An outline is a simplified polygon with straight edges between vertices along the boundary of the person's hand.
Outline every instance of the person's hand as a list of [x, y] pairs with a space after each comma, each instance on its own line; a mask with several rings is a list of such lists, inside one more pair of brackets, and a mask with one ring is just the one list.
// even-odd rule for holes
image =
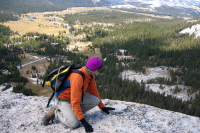
[[84, 127], [86, 132], [93, 132], [93, 129], [91, 125], [84, 119], [84, 118], [80, 120], [81, 123]]
[[108, 114], [109, 114], [109, 110], [115, 110], [115, 108], [109, 107], [103, 107], [102, 110]]

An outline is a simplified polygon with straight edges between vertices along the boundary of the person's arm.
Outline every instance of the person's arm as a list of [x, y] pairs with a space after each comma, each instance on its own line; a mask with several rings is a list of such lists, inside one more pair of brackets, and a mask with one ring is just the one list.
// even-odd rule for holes
[[98, 105], [101, 110], [108, 114], [109, 114], [110, 109], [111, 110], [115, 110], [115, 108], [109, 107], [105, 107], [105, 105], [103, 104], [98, 91], [97, 88], [95, 79], [93, 78], [91, 81], [89, 86], [88, 87], [88, 92], [93, 95], [97, 96], [100, 100], [100, 101], [99, 105]]
[[81, 108], [80, 103], [82, 96], [83, 89], [82, 91], [83, 84], [83, 80], [82, 76], [76, 74], [70, 79], [71, 91], [71, 104], [75, 114], [76, 114], [76, 115], [78, 119], [85, 129], [86, 132], [93, 132], [93, 128], [92, 127], [85, 119]]
[[74, 112], [78, 119], [79, 120], [83, 119], [84, 117], [80, 104], [82, 95], [82, 92], [83, 80], [82, 76], [76, 73], [73, 73], [72, 77], [70, 77], [71, 94], [70, 96], [71, 96], [70, 100], [71, 99], [72, 110], [73, 108]]
[[105, 104], [103, 104], [98, 91], [97, 88], [96, 83], [94, 75], [93, 78], [92, 78], [88, 87], [88, 92], [93, 95], [99, 98], [100, 99], [100, 103], [98, 105], [100, 109], [101, 109], [106, 106], [103, 105]]

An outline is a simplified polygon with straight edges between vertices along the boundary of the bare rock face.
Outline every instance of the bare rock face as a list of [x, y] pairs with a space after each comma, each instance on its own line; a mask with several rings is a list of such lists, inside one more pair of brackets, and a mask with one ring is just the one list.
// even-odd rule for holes
[[[164, 132], [167, 133], [199, 133], [200, 131], [199, 122], [200, 124], [200, 118], [165, 110], [146, 105], [130, 102], [119, 101], [104, 99], [103, 101], [106, 106], [114, 107], [116, 109], [108, 115], [104, 113], [97, 107], [85, 113], [85, 117], [89, 123], [93, 126], [94, 132], [99, 133], [156, 133]], [[12, 88], [11, 89], [4, 91], [0, 93], [0, 131], [3, 133], [9, 132], [10, 133], [28, 133], [26, 132], [35, 133], [52, 133], [50, 132], [59, 133], [85, 133], [83, 126], [73, 130], [66, 127], [63, 124], [56, 120], [48, 126], [41, 125], [42, 118], [46, 112], [50, 110], [50, 108], [45, 108], [49, 97], [26, 96], [18, 94], [11, 92]], [[53, 106], [53, 101], [50, 105]]]

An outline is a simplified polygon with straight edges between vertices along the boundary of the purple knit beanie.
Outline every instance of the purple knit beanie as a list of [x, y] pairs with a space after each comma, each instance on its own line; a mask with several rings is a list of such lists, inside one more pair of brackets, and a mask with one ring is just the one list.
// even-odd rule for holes
[[92, 57], [88, 59], [86, 65], [86, 67], [93, 71], [97, 71], [96, 70], [101, 68], [103, 64], [101, 60], [97, 57]]

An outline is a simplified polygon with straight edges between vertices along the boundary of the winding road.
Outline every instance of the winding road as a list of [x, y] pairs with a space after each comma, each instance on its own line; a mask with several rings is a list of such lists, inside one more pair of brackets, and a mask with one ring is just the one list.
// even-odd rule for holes
[[46, 59], [46, 57], [42, 57], [44, 58], [40, 58], [30, 62], [24, 64], [20, 66], [17, 66], [17, 68], [24, 67], [25, 66], [33, 63], [41, 60]]

